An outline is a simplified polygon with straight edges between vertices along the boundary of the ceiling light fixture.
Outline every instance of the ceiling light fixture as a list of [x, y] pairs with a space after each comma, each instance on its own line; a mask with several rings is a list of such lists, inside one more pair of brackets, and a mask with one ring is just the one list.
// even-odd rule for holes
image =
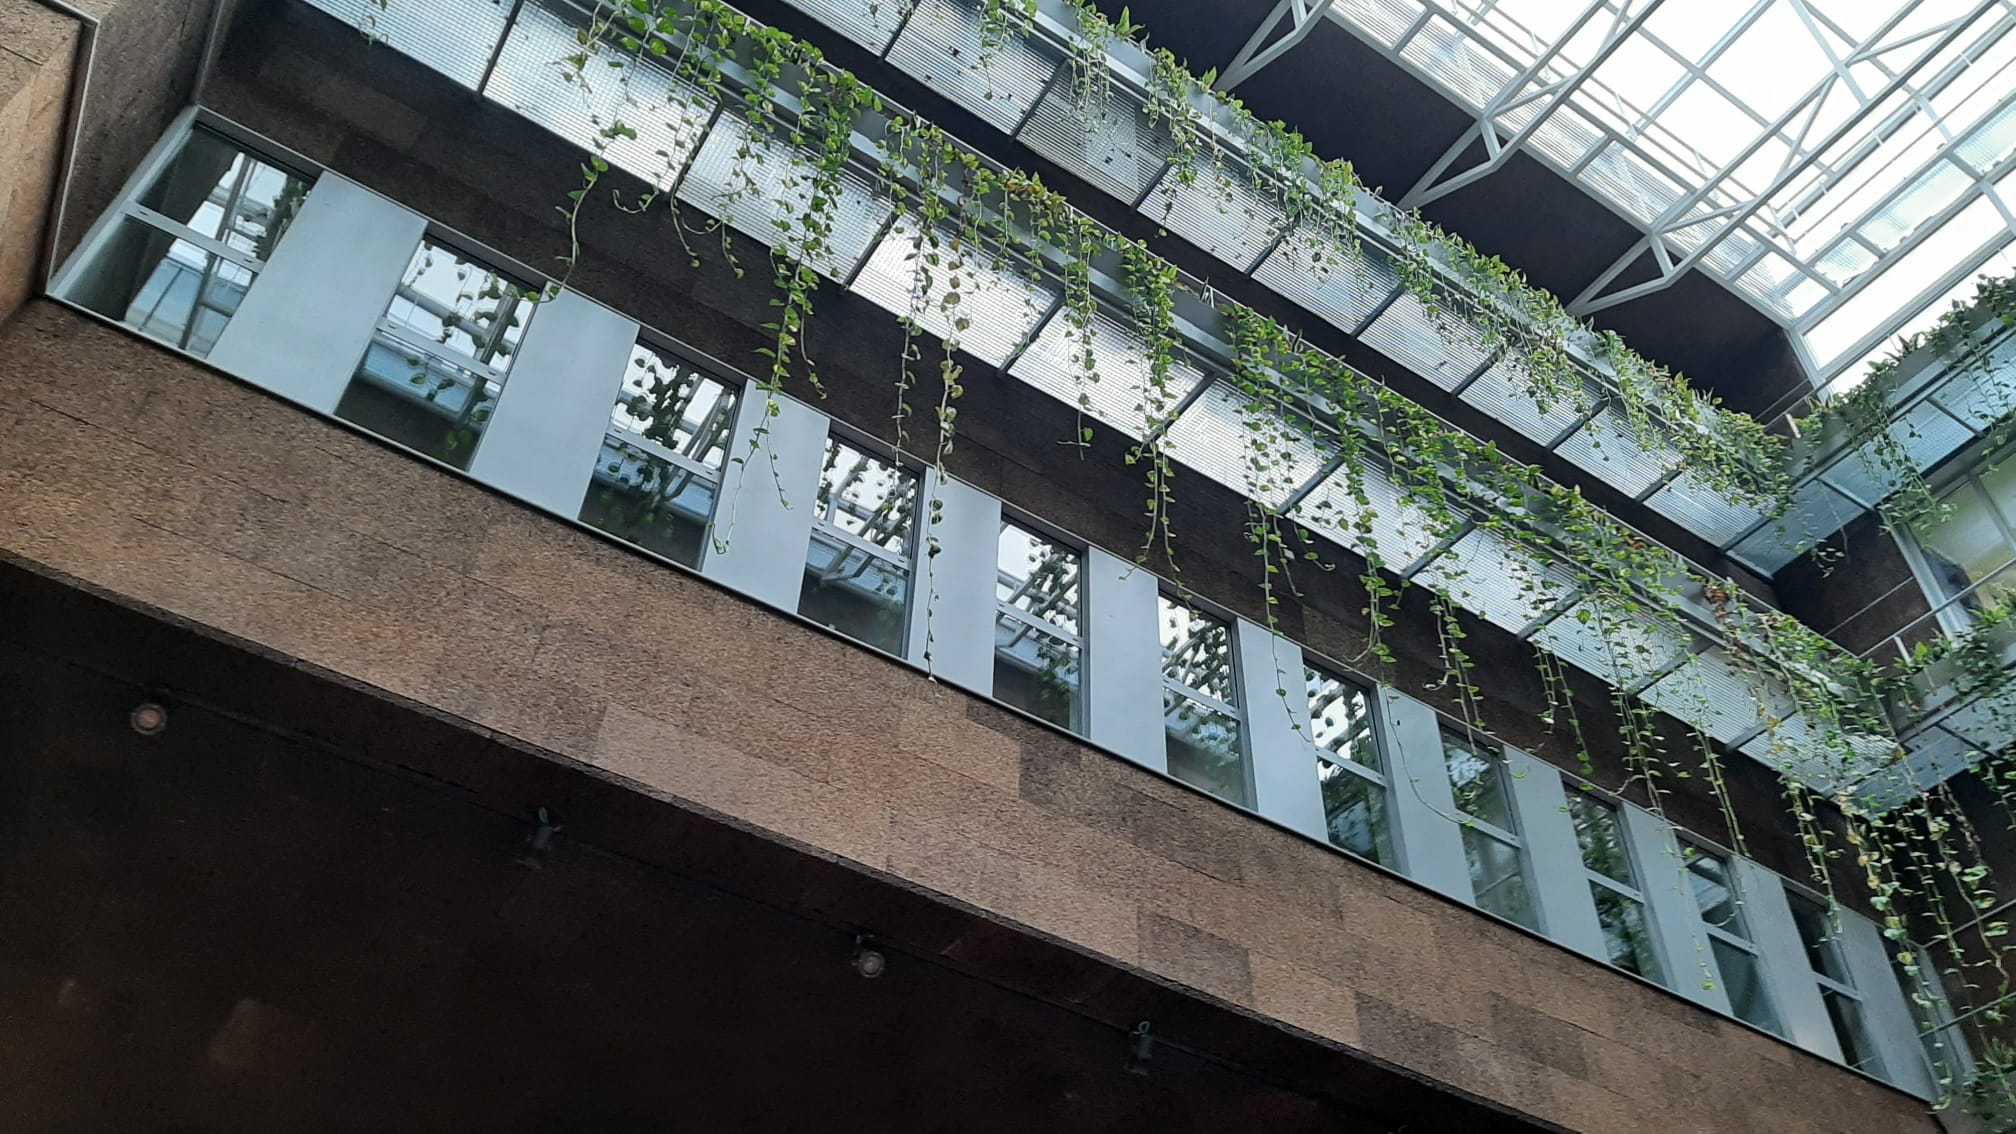
[[887, 961], [886, 956], [879, 950], [873, 947], [872, 938], [867, 935], [856, 935], [851, 960], [852, 966], [861, 977], [868, 979], [877, 979], [886, 971]]
[[146, 701], [137, 705], [130, 711], [128, 720], [131, 728], [140, 735], [147, 737], [156, 737], [164, 732], [168, 724], [168, 711], [160, 702]]

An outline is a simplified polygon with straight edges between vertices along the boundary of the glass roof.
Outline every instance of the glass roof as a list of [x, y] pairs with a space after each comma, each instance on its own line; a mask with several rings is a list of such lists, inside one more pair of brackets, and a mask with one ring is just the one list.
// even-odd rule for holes
[[[1981, 272], [2006, 273], [2013, 223], [2003, 183], [2016, 168], [2016, 9], [2008, 0], [1334, 0], [1327, 14], [1473, 111], [1488, 134], [1486, 153], [1528, 151], [1635, 221], [1648, 237], [1571, 307], [1585, 314], [1652, 290], [1691, 267], [1704, 270], [1793, 331], [1816, 383], [1859, 381], [1862, 362], [1916, 322], [1928, 323]], [[1458, 155], [1477, 140], [1472, 132], [1402, 202], [1424, 204], [1474, 178], [1476, 166]], [[1619, 286], [1612, 279], [1649, 246], [1662, 275], [1650, 284]]]

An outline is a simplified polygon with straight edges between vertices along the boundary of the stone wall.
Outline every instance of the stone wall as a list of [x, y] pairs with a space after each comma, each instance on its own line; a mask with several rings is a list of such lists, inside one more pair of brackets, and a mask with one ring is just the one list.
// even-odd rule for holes
[[1932, 1131], [1917, 1101], [1125, 763], [865, 650], [665, 567], [51, 304], [37, 303], [0, 331], [0, 552], [441, 712], [633, 784], [926, 888], [1012, 923], [1567, 1129], [1594, 1131]]
[[79, 33], [79, 23], [33, 0], [0, 0], [0, 319], [4, 319], [39, 288], [45, 230], [52, 213], [52, 194], [58, 178], [67, 104]]

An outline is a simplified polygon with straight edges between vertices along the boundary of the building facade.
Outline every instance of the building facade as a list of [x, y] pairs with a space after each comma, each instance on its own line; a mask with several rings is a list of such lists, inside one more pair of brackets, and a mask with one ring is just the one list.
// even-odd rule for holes
[[[489, 0], [65, 6], [0, 0], [12, 73], [0, 392], [8, 774], [24, 809], [2, 875], [29, 924], [6, 950], [14, 1070], [0, 1076], [30, 1128], [465, 1127], [956, 1129], [1101, 1128], [1925, 1130], [1993, 1035], [2000, 713], [1950, 675], [1851, 783], [1803, 674], [1768, 673], [1745, 636], [1783, 609], [1855, 656], [1896, 656], [1981, 623], [2012, 555], [1989, 407], [1949, 408], [1971, 369], [1920, 356], [1909, 396], [1962, 424], [1933, 483], [1953, 507], [1914, 536], [1882, 529], [1829, 459], [1802, 466], [1787, 513], [1714, 483], [1701, 446], [1659, 450], [1623, 395], [1551, 402], [1497, 342], [1410, 291], [1410, 261], [1267, 199], [1250, 155], [1180, 178], [1184, 149], [1252, 142], [1174, 129], [1148, 56], [1065, 9], [813, 3], [754, 11]], [[1937, 801], [1985, 837], [1964, 886], [1900, 893], [1846, 848], [1915, 839], [1897, 784], [1959, 772]], [[1543, 523], [1561, 544], [1663, 549], [1721, 583], [1656, 609], [1634, 560], [1599, 582], [1526, 552]], [[1430, 491], [1482, 450], [1421, 446], [1461, 434], [1521, 461], [1523, 498]], [[1348, 441], [1357, 385], [1300, 385], [1290, 355], [1376, 385], [1367, 441]], [[913, 175], [934, 123], [959, 141], [952, 174]], [[1398, 243], [1407, 229], [1365, 192], [1366, 233]], [[1976, 328], [1991, 376], [2004, 350], [1992, 319]], [[1095, 63], [1151, 82], [1086, 82]]]

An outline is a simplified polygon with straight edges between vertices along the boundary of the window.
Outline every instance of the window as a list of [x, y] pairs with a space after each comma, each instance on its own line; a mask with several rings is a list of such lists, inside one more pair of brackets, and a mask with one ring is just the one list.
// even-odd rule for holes
[[1461, 834], [1478, 907], [1532, 929], [1539, 928], [1524, 876], [1523, 849], [1514, 821], [1503, 758], [1447, 731], [1442, 736], [1445, 764], [1461, 820]]
[[1923, 946], [1912, 942], [1909, 952], [1916, 963], [1909, 967], [1893, 957], [1893, 971], [1903, 989], [1925, 1053], [1936, 1079], [1964, 1080], [1976, 1067], [1964, 1032], [1945, 994], [1931, 955]]
[[1568, 809], [1575, 831], [1609, 959], [1615, 966], [1652, 980], [1663, 980], [1647, 926], [1644, 897], [1636, 880], [1617, 807], [1582, 791], [1571, 791], [1568, 796]]
[[1682, 841], [1681, 852], [1692, 894], [1708, 939], [1712, 966], [1736, 1016], [1755, 1026], [1782, 1035], [1782, 1027], [1765, 985], [1756, 947], [1749, 934], [1727, 860], [1692, 843]]
[[1372, 727], [1370, 699], [1364, 688], [1313, 666], [1304, 667], [1311, 740], [1316, 749], [1316, 771], [1325, 812], [1327, 836], [1334, 845], [1385, 865], [1395, 865], [1388, 812], [1387, 790], [1383, 766]]
[[1251, 806], [1251, 792], [1243, 751], [1230, 626], [1225, 622], [1163, 595], [1158, 600], [1163, 663], [1165, 724], [1169, 772], [1175, 777], [1240, 806]]
[[422, 241], [379, 322], [363, 358], [336, 408], [336, 414], [379, 435], [466, 470], [501, 390], [531, 314], [537, 290], [429, 238]]
[[800, 614], [894, 655], [904, 653], [919, 483], [916, 474], [834, 437], [827, 439], [813, 512], [814, 521], [799, 604]]
[[579, 518], [618, 537], [689, 566], [697, 566], [718, 497], [740, 392], [643, 342], [635, 345]]
[[2004, 594], [2016, 587], [2016, 524], [2016, 464], [2003, 462], [1969, 475], [1942, 495], [1949, 512], [1942, 521], [1915, 536], [1921, 581], [1929, 599], [1939, 611], [1940, 624], [1951, 633], [1969, 630], [1982, 612], [2004, 605]]
[[1083, 732], [1081, 606], [1081, 554], [1047, 539], [1012, 521], [1002, 522], [997, 549], [997, 595], [993, 689], [994, 697], [1067, 729]]
[[162, 172], [112, 220], [68, 297], [89, 309], [198, 356], [207, 355], [306, 198], [310, 180], [252, 156], [222, 136], [199, 128], [192, 130]]
[[1812, 897], [1788, 889], [1787, 894], [1792, 914], [1846, 1063], [1875, 1076], [1886, 1076], [1885, 1068], [1871, 1041], [1862, 1013], [1862, 1005], [1840, 948], [1840, 915]]

